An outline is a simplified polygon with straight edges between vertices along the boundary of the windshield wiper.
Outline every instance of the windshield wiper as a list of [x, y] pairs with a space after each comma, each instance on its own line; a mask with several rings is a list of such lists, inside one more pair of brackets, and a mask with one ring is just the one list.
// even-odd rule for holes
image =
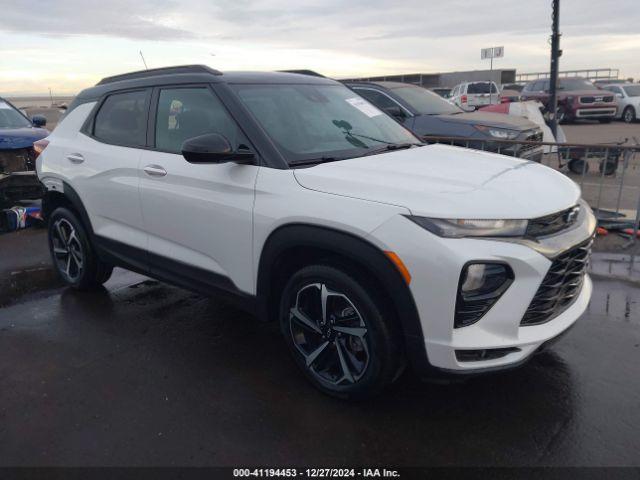
[[352, 157], [346, 157], [324, 156], [320, 156], [322, 157], [317, 157], [306, 159], [299, 160], [290, 162], [291, 166], [298, 166], [311, 165], [331, 162], [344, 160]]
[[379, 148], [370, 150], [361, 156], [367, 156], [374, 155], [391, 151], [406, 149], [410, 148], [414, 146], [423, 146], [422, 144], [410, 143], [401, 143], [397, 144], [391, 143]]

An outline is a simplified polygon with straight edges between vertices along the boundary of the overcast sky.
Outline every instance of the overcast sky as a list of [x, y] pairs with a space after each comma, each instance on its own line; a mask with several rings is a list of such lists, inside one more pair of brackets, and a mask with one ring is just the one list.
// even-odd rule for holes
[[[267, 70], [309, 68], [334, 77], [479, 69], [488, 68], [488, 61], [480, 60], [480, 47], [505, 45], [505, 57], [495, 62], [496, 68], [516, 68], [521, 72], [547, 70], [549, 63], [548, 39], [551, 23], [551, 0], [320, 0], [316, 1], [254, 0], [100, 0], [0, 0], [0, 95], [42, 94], [51, 86], [55, 95], [72, 94], [105, 76], [144, 68], [138, 52], [142, 49], [149, 68], [179, 64], [202, 63], [224, 70]], [[608, 67], [619, 68], [624, 76], [640, 77], [640, 0], [562, 0], [561, 15], [562, 49], [561, 69]]]

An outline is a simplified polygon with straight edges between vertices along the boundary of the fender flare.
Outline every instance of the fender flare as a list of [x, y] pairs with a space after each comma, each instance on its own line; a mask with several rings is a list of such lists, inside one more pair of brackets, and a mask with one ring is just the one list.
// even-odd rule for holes
[[88, 230], [89, 234], [93, 239], [94, 233], [93, 228], [88, 214], [80, 197], [73, 187], [70, 186], [67, 182], [63, 182], [63, 188], [62, 192], [48, 190], [43, 197], [42, 202], [42, 210], [45, 215], [45, 220], [51, 212], [51, 208], [47, 206], [52, 200], [52, 195], [62, 195], [70, 204], [80, 217], [81, 220]]
[[270, 289], [277, 265], [278, 260], [284, 252], [291, 248], [302, 247], [318, 248], [345, 257], [372, 273], [390, 296], [402, 330], [406, 353], [412, 365], [419, 370], [424, 370], [430, 367], [427, 356], [423, 332], [417, 308], [411, 292], [399, 271], [383, 251], [368, 241], [349, 233], [328, 227], [305, 224], [288, 224], [278, 228], [271, 233], [265, 242], [260, 256], [257, 279], [257, 296], [260, 300], [260, 312], [267, 319], [270, 299]]

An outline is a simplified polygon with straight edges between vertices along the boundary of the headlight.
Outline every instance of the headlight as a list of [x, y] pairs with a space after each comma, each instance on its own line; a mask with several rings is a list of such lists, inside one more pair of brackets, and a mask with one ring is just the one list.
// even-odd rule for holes
[[497, 128], [493, 128], [485, 126], [479, 125], [473, 126], [478, 130], [482, 132], [487, 133], [491, 136], [495, 138], [508, 140], [512, 140], [516, 138], [519, 134], [519, 132], [515, 131]]
[[487, 220], [465, 219], [442, 219], [412, 216], [406, 216], [412, 221], [429, 231], [439, 236], [449, 238], [478, 237], [515, 237], [524, 236], [528, 224], [528, 220]]

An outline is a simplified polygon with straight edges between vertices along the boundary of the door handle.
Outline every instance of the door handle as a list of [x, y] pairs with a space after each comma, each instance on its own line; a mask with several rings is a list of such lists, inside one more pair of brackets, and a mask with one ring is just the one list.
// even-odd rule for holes
[[146, 174], [150, 176], [154, 176], [161, 177], [166, 176], [167, 172], [164, 168], [158, 165], [146, 165], [143, 170]]
[[71, 163], [78, 164], [84, 162], [84, 156], [78, 153], [67, 154], [67, 158]]

